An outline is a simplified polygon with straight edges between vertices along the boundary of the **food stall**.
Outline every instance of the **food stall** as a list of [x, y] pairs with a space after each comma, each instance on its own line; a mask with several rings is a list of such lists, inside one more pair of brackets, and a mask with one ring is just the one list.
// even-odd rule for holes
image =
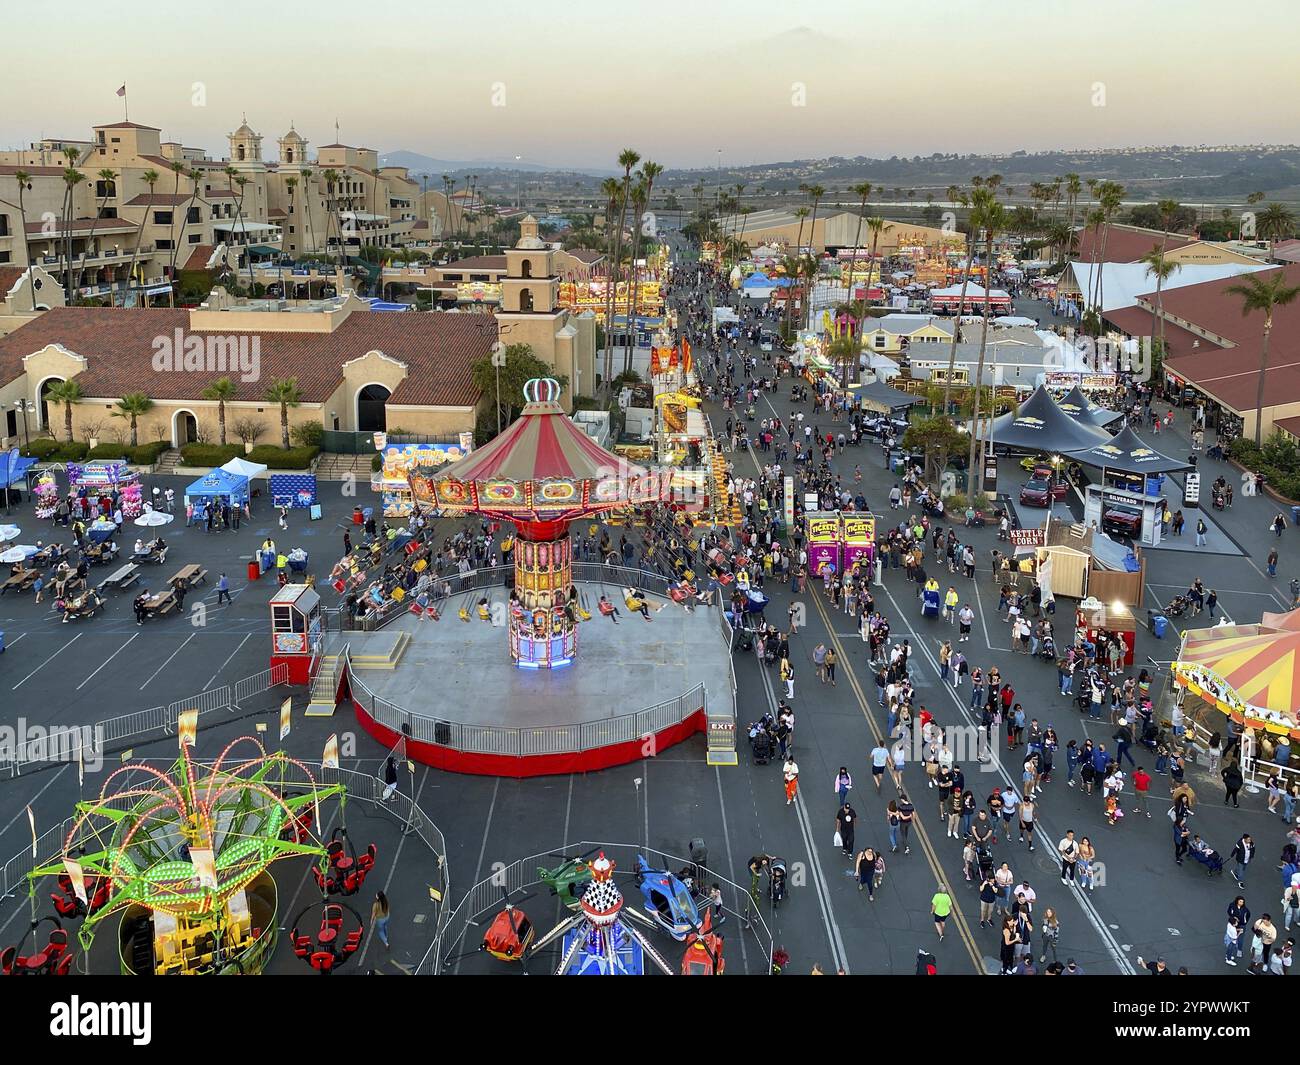
[[442, 466], [459, 460], [470, 453], [473, 435], [463, 432], [458, 443], [389, 443], [384, 433], [375, 433], [376, 446], [382, 457], [382, 469], [371, 476], [372, 491], [382, 495], [382, 513], [387, 517], [408, 517], [412, 512], [414, 504], [409, 479], [412, 473]]
[[85, 490], [88, 498], [106, 498], [116, 489], [124, 518], [130, 519], [139, 516], [142, 511], [142, 492], [138, 473], [130, 468], [125, 460], [94, 460], [83, 464], [71, 463], [66, 467], [70, 482], [74, 490]]
[[1136, 623], [1130, 607], [1118, 602], [1107, 604], [1093, 597], [1088, 597], [1080, 602], [1076, 614], [1076, 629], [1086, 634], [1087, 641], [1095, 643], [1102, 632], [1121, 638], [1125, 649], [1124, 666], [1133, 666], [1135, 657]]

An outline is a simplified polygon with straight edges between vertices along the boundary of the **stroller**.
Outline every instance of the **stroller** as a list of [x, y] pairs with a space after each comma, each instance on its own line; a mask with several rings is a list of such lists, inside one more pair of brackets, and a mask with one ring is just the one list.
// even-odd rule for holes
[[978, 871], [982, 879], [992, 876], [994, 871], [994, 861], [992, 849], [988, 844], [978, 844], [976, 850]]
[[775, 722], [771, 714], [767, 713], [758, 721], [750, 724], [748, 730], [753, 758], [756, 765], [766, 765], [776, 756], [777, 744], [774, 734]]
[[1206, 867], [1208, 877], [1217, 874], [1222, 875], [1224, 864], [1222, 857], [1219, 853], [1202, 840], [1200, 848], [1194, 844], [1189, 849], [1190, 855], [1199, 863]]
[[1186, 595], [1180, 594], [1175, 596], [1165, 609], [1165, 615], [1173, 617], [1177, 617], [1181, 616], [1191, 608], [1191, 600]]
[[770, 863], [769, 896], [774, 910], [778, 908], [785, 898], [787, 889], [786, 878], [786, 864], [783, 859], [776, 858]]

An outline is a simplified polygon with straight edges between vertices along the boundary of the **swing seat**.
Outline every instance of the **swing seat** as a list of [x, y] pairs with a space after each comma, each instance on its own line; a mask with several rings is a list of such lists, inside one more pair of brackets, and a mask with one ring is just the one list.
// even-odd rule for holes
[[462, 606], [458, 613], [461, 620], [468, 623], [471, 620], [468, 608]]

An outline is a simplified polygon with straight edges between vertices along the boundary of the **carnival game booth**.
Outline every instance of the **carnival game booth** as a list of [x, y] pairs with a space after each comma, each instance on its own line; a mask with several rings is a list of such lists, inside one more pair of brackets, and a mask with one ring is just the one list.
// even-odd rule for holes
[[518, 668], [551, 669], [570, 665], [577, 658], [579, 607], [572, 569], [571, 521], [589, 520], [609, 512], [664, 500], [663, 479], [652, 471], [631, 465], [599, 446], [568, 417], [558, 403], [560, 384], [553, 379], [532, 379], [524, 386], [525, 405], [520, 417], [508, 429], [473, 454], [434, 473], [412, 472], [411, 487], [415, 502], [439, 507], [448, 515], [474, 514], [513, 523], [517, 530], [512, 591], [509, 603], [509, 654]]
[[[956, 284], [934, 289], [930, 293], [929, 298], [932, 308], [939, 313], [956, 314], [964, 307], [965, 313], [982, 314], [985, 303], [986, 288], [973, 281], [966, 285], [965, 302], [962, 301], [962, 285]], [[1004, 289], [988, 289], [987, 293], [990, 313], [1002, 315], [1010, 313], [1012, 308], [1012, 299]]]
[[241, 505], [249, 500], [250, 491], [248, 478], [217, 467], [188, 485], [185, 491], [187, 501], [198, 499], [224, 499], [233, 507]]
[[92, 508], [112, 516], [111, 495], [116, 490], [124, 518], [131, 519], [141, 515], [143, 507], [142, 492], [139, 474], [128, 466], [125, 460], [94, 460], [83, 464], [73, 463], [68, 464], [67, 471], [71, 487], [89, 503], [82, 508], [82, 517]]
[[416, 474], [428, 474], [463, 459], [470, 453], [472, 440], [469, 433], [463, 434], [458, 443], [409, 443], [389, 442], [384, 434], [376, 434], [376, 446], [382, 457], [381, 469], [371, 479], [372, 490], [382, 495], [382, 513], [387, 517], [407, 517], [412, 513], [414, 501], [411, 492], [411, 477]]
[[[1170, 668], [1176, 686], [1200, 700], [1205, 707], [1231, 717], [1238, 723], [1277, 738], [1287, 736], [1293, 742], [1300, 742], [1300, 630], [1272, 628], [1262, 625], [1224, 625], [1186, 631], [1178, 658]], [[1202, 722], [1209, 731], [1225, 731], [1211, 720]]]
[[1125, 650], [1123, 661], [1124, 666], [1133, 666], [1135, 658], [1136, 620], [1128, 606], [1119, 602], [1105, 603], [1093, 596], [1081, 600], [1076, 613], [1076, 629], [1084, 634], [1088, 641], [1095, 644], [1103, 633], [1121, 640]]
[[1166, 505], [1163, 489], [1165, 474], [1192, 468], [1188, 463], [1162, 455], [1146, 445], [1129, 426], [1114, 437], [1083, 450], [1069, 453], [1071, 459], [1078, 463], [1101, 469], [1101, 484], [1087, 484], [1085, 491], [1085, 521], [1104, 531], [1112, 531], [1127, 513], [1140, 519], [1140, 532], [1131, 539], [1148, 546], [1159, 545], [1162, 534], [1162, 518]]

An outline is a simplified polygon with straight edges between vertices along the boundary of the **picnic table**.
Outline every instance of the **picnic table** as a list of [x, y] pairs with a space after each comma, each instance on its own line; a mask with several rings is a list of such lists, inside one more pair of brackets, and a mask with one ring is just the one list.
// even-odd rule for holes
[[133, 563], [127, 563], [112, 573], [98, 584], [98, 589], [101, 593], [106, 588], [111, 587], [116, 591], [122, 591], [138, 580], [140, 575], [140, 565]]
[[103, 608], [104, 602], [97, 592], [87, 590], [82, 596], [77, 599], [65, 601], [65, 621], [76, 618], [93, 617], [96, 611]]
[[199, 565], [195, 564], [189, 564], [182, 568], [167, 582], [174, 587], [179, 581], [187, 590], [197, 584], [206, 582], [207, 570]]
[[178, 604], [174, 588], [169, 589], [152, 597], [145, 602], [144, 607], [149, 616], [164, 615], [177, 608]]
[[40, 571], [35, 569], [24, 569], [12, 575], [0, 585], [0, 597], [12, 589], [20, 592], [27, 590], [36, 580], [40, 575]]
[[105, 564], [111, 561], [117, 556], [118, 548], [114, 542], [107, 541], [101, 544], [87, 546], [81, 550], [82, 557], [93, 563]]

